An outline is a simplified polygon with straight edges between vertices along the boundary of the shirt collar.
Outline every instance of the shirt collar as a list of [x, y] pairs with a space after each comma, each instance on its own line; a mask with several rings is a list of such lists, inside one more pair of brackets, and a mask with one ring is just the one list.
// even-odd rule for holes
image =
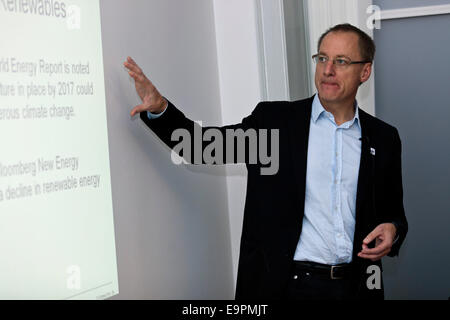
[[[312, 107], [312, 111], [311, 115], [314, 122], [318, 121], [317, 120], [323, 112], [327, 112], [326, 111], [320, 101], [318, 94], [316, 94], [313, 101]], [[349, 126], [351, 126], [358, 119], [357, 123], [359, 123], [359, 113], [358, 109], [359, 109], [357, 101], [355, 99], [355, 115], [351, 122]]]

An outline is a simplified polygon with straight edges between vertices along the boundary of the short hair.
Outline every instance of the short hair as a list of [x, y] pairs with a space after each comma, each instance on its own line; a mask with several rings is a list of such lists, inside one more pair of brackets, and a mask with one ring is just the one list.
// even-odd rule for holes
[[359, 45], [361, 56], [364, 61], [373, 61], [375, 56], [376, 48], [375, 44], [372, 38], [366, 33], [360, 29], [348, 23], [343, 24], [339, 24], [334, 26], [330, 28], [324, 33], [320, 36], [318, 43], [318, 52], [322, 42], [326, 35], [332, 32], [351, 32], [356, 34], [359, 38]]

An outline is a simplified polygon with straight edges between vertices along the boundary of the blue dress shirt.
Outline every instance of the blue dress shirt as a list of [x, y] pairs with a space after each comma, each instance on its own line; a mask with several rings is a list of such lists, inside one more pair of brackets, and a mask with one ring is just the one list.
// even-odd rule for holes
[[351, 262], [352, 258], [354, 231], [355, 227], [355, 214], [357, 187], [361, 150], [361, 130], [357, 103], [355, 103], [355, 115], [353, 119], [338, 126], [335, 121], [333, 114], [324, 109], [317, 94], [313, 101], [311, 117], [308, 148], [305, 201], [305, 206], [302, 231], [293, 260], [308, 261], [331, 265]]

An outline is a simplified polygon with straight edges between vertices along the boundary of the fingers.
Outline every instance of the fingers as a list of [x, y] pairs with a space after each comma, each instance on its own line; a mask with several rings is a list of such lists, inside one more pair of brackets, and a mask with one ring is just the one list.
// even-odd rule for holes
[[129, 70], [129, 75], [137, 82], [142, 85], [146, 85], [148, 84], [152, 85], [151, 81], [146, 77], [142, 70], [135, 63], [131, 58], [127, 58], [130, 60], [126, 62], [124, 62], [124, 66]]
[[137, 63], [130, 57], [128, 55], [127, 60], [127, 62], [132, 65], [136, 67], [138, 67]]
[[127, 57], [127, 59], [124, 63], [124, 65], [128, 70], [129, 75], [135, 80], [135, 84], [136, 90], [138, 94], [141, 99], [143, 104], [137, 106], [131, 110], [130, 114], [133, 116], [141, 112], [148, 110], [156, 110], [159, 106], [154, 103], [159, 102], [160, 98], [160, 94], [149, 79], [145, 75], [142, 70], [131, 57]]
[[390, 252], [390, 248], [387, 248], [387, 249], [378, 254], [367, 254], [360, 252], [358, 255], [358, 257], [365, 259], [368, 259], [374, 261], [380, 260], [381, 258], [385, 256]]
[[[384, 233], [386, 233], [382, 225], [378, 226], [363, 240], [361, 252], [358, 253], [358, 257], [375, 261], [380, 259], [389, 253], [391, 249], [392, 245], [392, 241], [389, 241], [389, 237]], [[375, 240], [376, 240], [376, 246], [373, 248], [368, 248], [368, 244]]]
[[127, 60], [128, 62], [132, 64], [137, 65], [137, 63], [129, 56], [128, 55]]
[[126, 62], [124, 62], [124, 66], [131, 71], [139, 75], [143, 75], [143, 71], [142, 70], [131, 57], [128, 57]]
[[362, 241], [364, 242], [362, 243], [367, 245], [371, 242], [382, 233], [382, 232], [381, 228], [377, 227]]
[[144, 82], [146, 79], [144, 75], [142, 74], [138, 74], [134, 72], [130, 71], [129, 70], [129, 74], [135, 81], [140, 82]]
[[366, 246], [363, 246], [361, 253], [366, 254], [372, 255], [376, 255], [380, 254], [386, 250], [391, 248], [391, 244], [386, 241], [382, 241], [379, 245], [374, 248], [371, 248], [371, 249]]
[[[358, 253], [358, 257], [365, 259], [369, 259], [373, 261], [377, 261], [386, 255], [391, 251], [392, 243], [386, 233], [382, 226], [377, 226], [363, 241], [362, 248], [361, 252]], [[373, 248], [369, 248], [368, 244], [376, 239], [376, 246]]]
[[128, 72], [132, 72], [138, 75], [143, 75], [143, 74], [142, 70], [138, 67], [127, 62], [124, 62], [124, 66], [130, 71]]
[[131, 117], [135, 116], [137, 114], [148, 110], [147, 109], [144, 105], [140, 104], [142, 105], [139, 105], [132, 109], [131, 114], [130, 112]]

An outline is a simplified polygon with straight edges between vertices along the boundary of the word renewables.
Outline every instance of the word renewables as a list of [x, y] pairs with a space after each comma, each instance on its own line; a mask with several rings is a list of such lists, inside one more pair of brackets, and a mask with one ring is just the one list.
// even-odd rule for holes
[[[177, 129], [173, 131], [171, 138], [171, 142], [180, 142], [172, 148], [171, 160], [174, 164], [178, 165], [184, 163], [219, 165], [229, 163], [236, 163], [257, 164], [261, 165], [260, 172], [261, 175], [273, 175], [277, 174], [279, 167], [279, 129], [261, 129], [257, 130], [253, 129], [229, 129], [210, 128], [202, 129], [201, 124], [194, 127], [194, 138], [189, 130], [185, 129]], [[192, 151], [193, 153], [193, 162], [192, 159]]]
[[8, 12], [20, 13], [37, 15], [44, 16], [49, 16], [59, 18], [66, 18], [67, 15], [66, 10], [66, 5], [63, 1], [45, 0], [1, 0], [0, 4], [1, 3], [4, 10]]

